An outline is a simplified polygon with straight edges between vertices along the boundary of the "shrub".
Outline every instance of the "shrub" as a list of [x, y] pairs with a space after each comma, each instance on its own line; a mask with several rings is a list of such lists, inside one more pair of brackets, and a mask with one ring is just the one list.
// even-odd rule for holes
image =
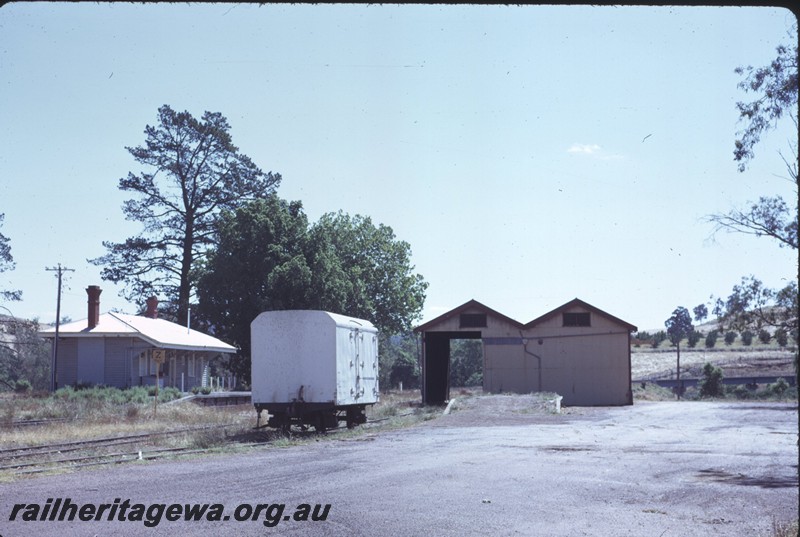
[[695, 348], [698, 343], [702, 337], [702, 333], [696, 330], [692, 330], [688, 335], [687, 339], [687, 343], [689, 348]]
[[159, 400], [165, 402], [166, 402], [178, 399], [182, 397], [182, 392], [178, 388], [172, 387], [168, 387], [159, 391]]
[[786, 380], [782, 378], [778, 378], [775, 383], [767, 385], [767, 390], [768, 392], [777, 396], [781, 398], [790, 387]]
[[475, 372], [466, 380], [465, 386], [470, 387], [483, 386], [483, 372]]
[[788, 344], [788, 337], [787, 333], [784, 329], [780, 328], [776, 330], [776, 331], [774, 336], [779, 346], [782, 348], [786, 347]]
[[650, 341], [652, 338], [651, 334], [645, 331], [639, 331], [634, 334], [633, 339], [633, 345], [637, 348], [641, 347], [641, 344]]
[[389, 377], [389, 382], [391, 386], [398, 386], [401, 382], [405, 388], [417, 388], [419, 385], [420, 375], [420, 371], [415, 358], [405, 355], [399, 355], [391, 366]]
[[148, 389], [143, 386], [136, 386], [128, 389], [126, 395], [129, 403], [138, 404], [144, 404], [150, 401], [150, 398], [153, 396], [148, 395]]
[[752, 343], [753, 338], [753, 334], [751, 331], [747, 330], [743, 332], [742, 332], [741, 336], [742, 344], [746, 346], [750, 346]]
[[[151, 402], [155, 394], [155, 386], [138, 386], [125, 389], [103, 386], [96, 386], [92, 388], [85, 388], [77, 390], [69, 385], [56, 391], [52, 396], [57, 400], [82, 402], [105, 403], [115, 405], [142, 404]], [[168, 387], [159, 390], [159, 400], [165, 402], [180, 398], [182, 394], [178, 388]]]
[[126, 411], [126, 418], [130, 420], [134, 420], [138, 418], [139, 414], [139, 408], [137, 405], [131, 404], [127, 406]]
[[731, 331], [726, 333], [724, 337], [724, 341], [726, 345], [731, 345], [735, 340], [737, 336], [736, 332]]
[[769, 344], [770, 341], [772, 336], [771, 335], [767, 330], [763, 329], [759, 331], [758, 337], [761, 343], [765, 344]]
[[667, 339], [666, 331], [659, 331], [652, 336], [652, 340], [651, 344], [652, 348], [658, 348], [663, 341]]
[[705, 340], [705, 344], [706, 348], [713, 348], [715, 345], [718, 338], [718, 331], [716, 330], [711, 330], [707, 335]]
[[752, 399], [753, 395], [752, 391], [747, 388], [746, 386], [742, 385], [733, 386], [729, 393], [738, 399], [745, 399], [743, 400]]
[[723, 372], [721, 368], [716, 367], [709, 363], [706, 363], [703, 368], [703, 376], [699, 383], [700, 393], [700, 397], [718, 397], [723, 395], [723, 383], [722, 385]]
[[74, 394], [74, 390], [72, 386], [65, 386], [58, 389], [52, 394], [55, 399], [66, 400], [70, 400]]
[[225, 444], [226, 440], [225, 431], [221, 429], [211, 429], [194, 432], [190, 435], [188, 445], [187, 447], [198, 449], [208, 449]]
[[21, 394], [31, 391], [32, 387], [31, 383], [28, 380], [22, 379], [15, 381], [14, 388], [14, 392]]

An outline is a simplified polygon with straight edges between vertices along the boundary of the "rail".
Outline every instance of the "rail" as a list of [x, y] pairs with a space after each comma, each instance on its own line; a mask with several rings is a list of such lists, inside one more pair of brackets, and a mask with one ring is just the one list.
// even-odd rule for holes
[[[784, 380], [791, 386], [796, 386], [796, 377], [791, 375], [786, 376], [754, 376], [724, 377], [721, 382], [727, 385], [746, 385], [771, 384], [776, 382], [780, 377]], [[686, 387], [693, 387], [698, 385], [703, 380], [698, 378], [683, 378], [679, 380], [673, 379], [644, 379], [631, 381], [634, 383], [643, 383], [641, 384], [651, 383], [656, 384], [662, 387], [671, 388], [676, 387], [680, 384]]]

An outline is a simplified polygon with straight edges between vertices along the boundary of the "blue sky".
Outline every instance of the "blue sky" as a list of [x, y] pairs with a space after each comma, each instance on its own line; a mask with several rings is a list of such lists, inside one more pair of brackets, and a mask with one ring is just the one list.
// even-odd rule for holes
[[6, 216], [0, 232], [9, 237], [17, 269], [0, 274], [0, 288], [22, 289], [23, 302], [0, 304], [19, 316], [55, 320], [56, 280], [47, 267], [69, 266], [61, 313], [77, 320], [86, 317], [86, 286], [102, 285], [102, 310], [134, 311], [86, 260], [103, 254], [102, 240], [121, 241], [139, 231], [137, 223], [124, 221], [117, 179], [139, 169], [124, 147], [143, 144], [145, 125], [154, 124], [162, 104], [200, 116], [205, 110], [222, 112], [229, 120], [234, 143], [264, 170], [283, 174], [279, 196], [302, 202], [311, 221], [332, 210], [369, 216], [411, 244], [416, 270], [430, 282], [422, 322], [474, 298], [524, 323], [576, 297], [645, 329], [660, 328], [676, 306], [695, 307], [713, 295], [726, 296], [743, 275], [754, 274], [775, 288], [796, 276], [796, 254], [765, 239], [713, 232], [703, 217], [769, 195], [796, 196], [777, 151], [790, 155], [798, 136], [790, 121], [764, 138], [749, 170], [739, 174], [732, 156], [738, 116], [734, 103], [749, 97], [737, 88], [736, 66], [768, 64], [796, 19], [789, 10], [763, 7], [637, 7], [424, 5], [333, 5], [9, 3], [0, 8], [0, 210]]

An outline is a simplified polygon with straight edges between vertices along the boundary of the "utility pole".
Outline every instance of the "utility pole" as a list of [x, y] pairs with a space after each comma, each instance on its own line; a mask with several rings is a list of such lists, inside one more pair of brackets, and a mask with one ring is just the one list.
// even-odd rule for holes
[[58, 353], [59, 330], [60, 324], [60, 311], [62, 288], [62, 276], [64, 272], [74, 272], [74, 269], [71, 269], [64, 267], [63, 268], [60, 263], [54, 268], [45, 267], [47, 271], [53, 271], [57, 272], [58, 283], [56, 321], [55, 328], [55, 336], [53, 346], [53, 352], [51, 364], [51, 391], [55, 391], [57, 387], [57, 377], [56, 372]]

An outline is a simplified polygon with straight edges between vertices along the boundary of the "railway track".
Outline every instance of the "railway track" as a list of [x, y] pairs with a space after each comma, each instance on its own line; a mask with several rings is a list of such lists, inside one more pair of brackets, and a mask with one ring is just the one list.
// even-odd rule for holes
[[231, 426], [225, 425], [185, 428], [171, 431], [157, 432], [56, 443], [41, 445], [4, 448], [0, 449], [0, 473], [7, 472], [13, 475], [20, 475], [70, 469], [107, 464], [119, 464], [143, 460], [149, 460], [173, 456], [205, 452], [209, 450], [192, 447], [164, 447], [156, 445], [156, 441], [165, 437], [223, 429]]
[[59, 423], [64, 423], [69, 422], [74, 420], [70, 418], [44, 418], [42, 419], [20, 419], [11, 421], [9, 424], [12, 427], [23, 427], [34, 426], [49, 425]]
[[[231, 425], [186, 428], [177, 430], [63, 442], [41, 445], [0, 448], [0, 474], [8, 473], [14, 476], [77, 469], [93, 466], [123, 464], [133, 462], [209, 452], [210, 448], [182, 447], [163, 447], [155, 444], [156, 439], [183, 434], [226, 429]], [[260, 441], [252, 442], [237, 442], [237, 447], [250, 447], [267, 445], [275, 440], [267, 437]], [[316, 431], [301, 429], [293, 429], [292, 436], [299, 438], [317, 435]], [[369, 420], [363, 427], [376, 426], [389, 418]], [[329, 431], [346, 430], [344, 425]]]

